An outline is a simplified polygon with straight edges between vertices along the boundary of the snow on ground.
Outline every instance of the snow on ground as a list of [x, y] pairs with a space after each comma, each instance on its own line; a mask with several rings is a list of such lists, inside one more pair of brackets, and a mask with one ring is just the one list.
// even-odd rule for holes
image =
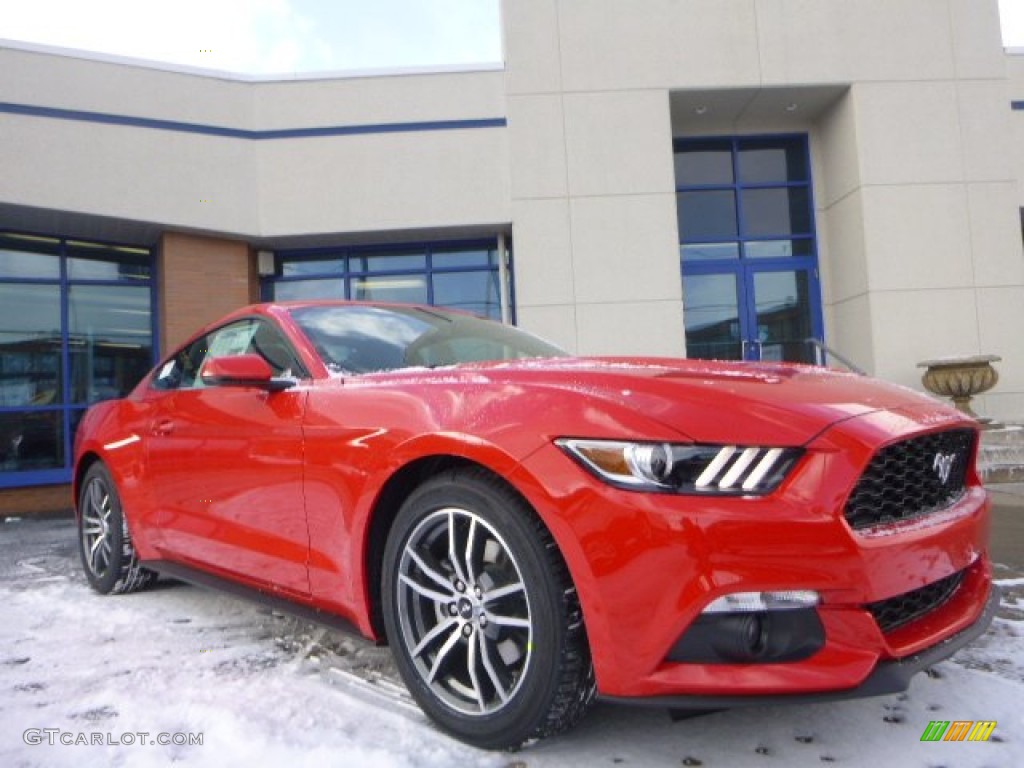
[[[598, 705], [575, 731], [514, 753], [486, 753], [455, 742], [433, 728], [407, 699], [385, 649], [235, 599], [169, 581], [134, 596], [102, 597], [91, 592], [79, 570], [71, 520], [7, 520], [0, 527], [0, 766], [286, 766], [475, 766], [499, 768], [597, 768], [601, 766], [900, 766], [1024, 766], [1024, 579], [1020, 570], [1000, 567], [996, 573], [1004, 585], [1004, 606], [991, 631], [971, 648], [916, 679], [906, 694], [840, 703], [757, 708], [719, 713], [674, 723], [661, 711]], [[984, 743], [921, 743], [920, 738], [930, 720], [997, 720], [991, 741]], [[163, 734], [202, 734], [202, 744], [149, 744]], [[60, 744], [60, 740], [88, 739], [94, 734], [115, 744]], [[56, 729], [52, 746], [44, 729]]]

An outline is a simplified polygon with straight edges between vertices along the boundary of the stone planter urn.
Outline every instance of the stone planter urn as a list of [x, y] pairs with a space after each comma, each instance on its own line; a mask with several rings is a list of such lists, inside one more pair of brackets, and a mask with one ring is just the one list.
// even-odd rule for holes
[[970, 406], [971, 397], [992, 389], [998, 381], [998, 374], [991, 363], [1001, 361], [1001, 357], [993, 355], [979, 355], [975, 356], [953, 357], [919, 362], [918, 367], [927, 369], [922, 377], [922, 382], [926, 389], [934, 394], [952, 399], [957, 409], [975, 419], [979, 418]]

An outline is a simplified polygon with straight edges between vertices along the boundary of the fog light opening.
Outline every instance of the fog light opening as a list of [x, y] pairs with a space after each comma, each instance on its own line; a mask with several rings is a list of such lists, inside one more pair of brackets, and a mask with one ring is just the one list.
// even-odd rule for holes
[[746, 626], [745, 630], [746, 640], [746, 650], [750, 657], [755, 659], [763, 653], [767, 645], [768, 621], [766, 616], [762, 614], [751, 614], [746, 617]]
[[722, 659], [737, 663], [749, 663], [757, 661], [763, 656], [770, 643], [771, 617], [763, 613], [747, 613], [743, 614], [719, 615], [714, 617], [715, 632], [711, 642], [712, 649]]
[[696, 663], [730, 663], [735, 664], [791, 662], [809, 658], [825, 646], [825, 633], [817, 609], [820, 599], [818, 593], [808, 590], [785, 591], [732, 593], [721, 597], [712, 602], [683, 634], [668, 656], [669, 661]]

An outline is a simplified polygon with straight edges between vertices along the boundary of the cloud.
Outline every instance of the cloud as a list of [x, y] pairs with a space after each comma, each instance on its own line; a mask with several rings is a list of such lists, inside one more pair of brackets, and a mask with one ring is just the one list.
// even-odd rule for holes
[[1008, 47], [1024, 47], [1024, 0], [999, 0], [1003, 44]]
[[[499, 0], [173, 0], [14, 0], [0, 3], [0, 37], [251, 74], [264, 74], [493, 62], [501, 61]], [[1004, 46], [1024, 46], [1024, 0], [999, 0]]]
[[477, 62], [500, 60], [497, 0], [283, 0], [183, 0], [152, 2], [133, 0], [36, 0], [32, 2], [0, 4], [0, 37], [251, 74], [284, 73]]
[[418, 66], [436, 64], [465, 64], [501, 61], [499, 8], [497, 0], [377, 0], [371, 3], [364, 0], [338, 0], [331, 4], [329, 14], [324, 18], [335, 27], [331, 35], [333, 61], [338, 69], [391, 66]]
[[59, 46], [106, 52], [133, 57], [237, 71], [262, 71], [268, 61], [288, 71], [298, 64], [302, 47], [295, 39], [306, 32], [302, 20], [285, 0], [177, 0], [173, 2], [139, 2], [135, 0], [93, 0], [86, 2], [71, 0], [38, 0], [32, 3], [8, 3], [0, 12], [0, 27], [5, 37]]

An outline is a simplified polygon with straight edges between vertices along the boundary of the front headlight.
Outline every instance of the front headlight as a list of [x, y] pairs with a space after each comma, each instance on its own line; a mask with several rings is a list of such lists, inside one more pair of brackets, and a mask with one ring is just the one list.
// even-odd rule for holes
[[803, 453], [802, 449], [754, 446], [680, 444], [561, 438], [555, 443], [585, 468], [607, 482], [625, 489], [696, 494], [759, 495], [769, 493], [781, 483]]

